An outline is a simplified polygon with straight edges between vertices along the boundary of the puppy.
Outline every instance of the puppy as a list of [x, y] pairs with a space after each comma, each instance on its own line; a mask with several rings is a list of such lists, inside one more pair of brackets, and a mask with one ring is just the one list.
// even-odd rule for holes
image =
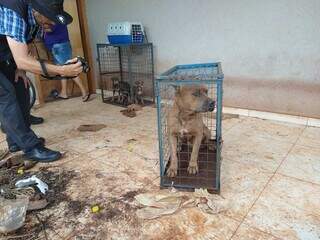
[[112, 102], [114, 102], [115, 98], [115, 93], [118, 93], [118, 101], [120, 101], [120, 82], [118, 77], [113, 77], [111, 78], [112, 82], [112, 87], [113, 93]]
[[136, 81], [133, 87], [133, 96], [134, 102], [135, 104], [139, 104], [139, 99], [141, 103], [143, 106], [144, 104], [143, 94], [143, 90], [144, 82], [142, 81]]
[[168, 121], [169, 141], [171, 149], [171, 161], [167, 173], [168, 177], [176, 177], [177, 175], [178, 164], [177, 153], [178, 138], [180, 139], [187, 138], [192, 142], [193, 146], [188, 168], [188, 174], [195, 174], [199, 171], [197, 162], [200, 146], [203, 139], [207, 142], [211, 139], [211, 135], [210, 131], [203, 121], [201, 113], [214, 111], [215, 107], [215, 101], [208, 97], [208, 89], [204, 86], [189, 85], [191, 86], [186, 86], [176, 87], [175, 98], [173, 106], [168, 115]]
[[120, 95], [119, 100], [120, 98], [120, 103], [126, 106], [128, 105], [131, 98], [131, 87], [129, 83], [124, 81], [120, 81], [119, 83]]

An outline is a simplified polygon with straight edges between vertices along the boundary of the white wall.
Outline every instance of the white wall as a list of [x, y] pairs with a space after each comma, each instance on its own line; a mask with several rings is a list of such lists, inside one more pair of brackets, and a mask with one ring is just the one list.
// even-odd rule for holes
[[310, 116], [320, 117], [320, 0], [272, 0], [266, 1], [256, 0], [122, 0], [91, 0], [86, 2], [91, 36], [91, 42], [96, 55], [96, 43], [104, 42], [106, 37], [106, 24], [114, 21], [140, 21], [146, 26], [149, 40], [155, 44], [155, 54], [156, 72], [159, 73], [172, 66], [179, 63], [189, 63], [221, 61], [226, 78], [225, 83], [225, 105], [268, 111]]

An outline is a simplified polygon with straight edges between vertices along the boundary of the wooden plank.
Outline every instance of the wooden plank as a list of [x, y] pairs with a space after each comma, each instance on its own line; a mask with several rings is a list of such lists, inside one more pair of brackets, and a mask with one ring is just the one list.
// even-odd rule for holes
[[94, 69], [93, 65], [94, 61], [90, 42], [90, 34], [88, 26], [88, 21], [86, 15], [86, 1], [84, 0], [77, 0], [78, 11], [80, 27], [81, 31], [81, 36], [83, 45], [84, 55], [87, 60], [89, 63], [91, 71], [88, 74], [88, 86], [90, 93], [95, 93], [96, 89], [96, 85]]
[[[77, 1], [71, 0], [68, 0], [64, 1], [64, 7], [65, 11], [69, 13], [73, 18], [73, 22], [69, 25], [68, 26], [68, 30], [71, 44], [73, 52], [73, 57], [78, 56], [85, 56], [84, 51], [84, 49], [82, 37], [82, 30], [81, 28], [78, 7], [79, 2]], [[68, 93], [71, 94], [76, 95], [76, 96], [80, 95], [80, 89], [75, 85], [73, 81], [68, 81]], [[87, 74], [82, 73], [80, 76], [81, 81], [85, 88], [86, 89], [88, 90], [88, 81]]]

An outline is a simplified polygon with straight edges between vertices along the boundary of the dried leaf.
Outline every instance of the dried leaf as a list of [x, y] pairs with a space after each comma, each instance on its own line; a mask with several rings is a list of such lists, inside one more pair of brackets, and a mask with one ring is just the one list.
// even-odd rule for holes
[[170, 215], [174, 213], [179, 209], [181, 202], [181, 201], [176, 202], [178, 203], [167, 204], [165, 208], [148, 207], [137, 210], [137, 216], [142, 219], [149, 219], [147, 220], [155, 219], [161, 217], [161, 216]]

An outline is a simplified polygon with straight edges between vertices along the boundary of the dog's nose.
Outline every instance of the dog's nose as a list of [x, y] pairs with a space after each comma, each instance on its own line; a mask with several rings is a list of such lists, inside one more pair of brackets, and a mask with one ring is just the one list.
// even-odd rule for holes
[[214, 111], [215, 107], [215, 101], [210, 101], [208, 107], [208, 108], [210, 112]]

